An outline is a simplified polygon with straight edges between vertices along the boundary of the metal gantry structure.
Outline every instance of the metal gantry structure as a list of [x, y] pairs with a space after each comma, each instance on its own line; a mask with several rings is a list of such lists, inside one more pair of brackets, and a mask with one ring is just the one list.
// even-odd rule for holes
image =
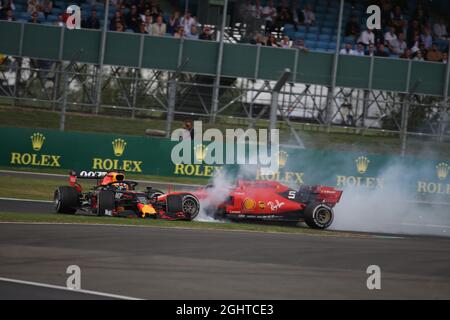
[[[218, 53], [218, 63], [215, 77], [183, 72], [183, 67], [187, 62], [183, 55], [183, 41], [181, 39], [177, 71], [166, 71], [143, 68], [105, 65], [101, 60], [99, 64], [78, 63], [75, 54], [72, 61], [50, 61], [21, 57], [9, 57], [8, 62], [0, 66], [0, 99], [15, 105], [34, 106], [59, 110], [118, 115], [131, 117], [148, 116], [166, 120], [166, 135], [171, 132], [173, 119], [196, 118], [213, 122], [232, 119], [238, 123], [248, 127], [266, 123], [267, 127], [288, 126], [294, 144], [303, 145], [296, 129], [305, 124], [327, 131], [335, 125], [363, 134], [368, 130], [379, 130], [396, 134], [404, 138], [408, 135], [436, 137], [440, 141], [449, 140], [449, 100], [447, 89], [442, 97], [414, 94], [414, 83], [408, 83], [407, 93], [373, 90], [370, 82], [367, 89], [340, 87], [336, 85], [337, 69], [340, 57], [337, 52], [334, 57], [332, 82], [330, 86], [285, 81], [281, 82], [244, 78], [228, 78], [221, 75], [221, 63], [222, 49]], [[220, 38], [222, 45], [231, 29], [227, 31], [223, 23]], [[407, 126], [415, 113], [421, 118], [421, 122]], [[449, 86], [449, 67], [447, 63], [445, 89]], [[102, 33], [102, 49], [104, 53], [106, 29]], [[340, 22], [342, 18], [343, 0], [341, 0]], [[340, 47], [340, 38], [338, 35], [336, 47]], [[369, 70], [373, 73], [373, 57]]]

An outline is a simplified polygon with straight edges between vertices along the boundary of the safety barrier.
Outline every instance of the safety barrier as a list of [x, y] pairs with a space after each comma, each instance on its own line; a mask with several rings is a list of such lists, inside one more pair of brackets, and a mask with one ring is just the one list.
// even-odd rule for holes
[[[0, 131], [0, 166], [13, 168], [28, 167], [46, 169], [52, 168], [102, 171], [119, 169], [130, 173], [172, 177], [210, 178], [219, 170], [229, 170], [236, 173], [238, 166], [207, 165], [204, 161], [208, 144], [192, 143], [192, 159], [199, 163], [175, 165], [171, 159], [172, 148], [178, 143], [164, 138], [70, 132], [25, 128], [10, 128], [2, 127]], [[280, 148], [279, 157], [280, 168], [277, 173], [265, 176], [254, 166], [246, 171], [246, 177], [261, 180], [276, 180], [287, 183], [298, 184], [324, 184], [342, 188], [353, 187], [357, 190], [382, 190], [394, 185], [399, 186], [413, 198], [425, 199], [432, 197], [450, 203], [450, 159], [422, 159], [410, 157], [404, 158], [393, 156], [323, 150]]]

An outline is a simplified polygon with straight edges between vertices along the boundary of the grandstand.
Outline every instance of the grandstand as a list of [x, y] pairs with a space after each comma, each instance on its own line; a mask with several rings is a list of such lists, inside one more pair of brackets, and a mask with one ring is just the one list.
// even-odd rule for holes
[[[200, 0], [180, 1], [146, 1], [157, 6], [156, 15], [161, 14], [167, 24], [175, 11], [190, 11], [200, 29], [210, 28], [216, 34], [206, 42], [187, 35], [176, 38], [176, 28], [161, 37], [140, 33], [126, 25], [122, 33], [110, 28], [115, 25], [109, 22], [104, 55], [101, 60], [102, 31], [84, 29], [74, 32], [60, 27], [65, 9], [71, 3], [80, 4], [84, 21], [88, 18], [92, 9], [96, 8], [100, 28], [106, 24], [103, 18], [104, 4], [100, 1], [56, 1], [48, 16], [38, 10], [39, 24], [29, 22], [30, 16], [26, 0], [16, 0], [13, 12], [16, 23], [0, 22], [0, 34], [5, 40], [0, 46], [0, 52], [8, 55], [1, 67], [0, 99], [7, 104], [56, 110], [65, 102], [68, 111], [73, 111], [157, 119], [170, 121], [171, 109], [177, 121], [185, 118], [210, 119], [218, 115], [221, 121], [233, 119], [233, 123], [248, 125], [268, 121], [274, 84], [287, 67], [292, 71], [289, 80], [283, 87], [278, 98], [278, 120], [290, 128], [312, 128], [329, 132], [331, 126], [341, 127], [345, 132], [366, 133], [371, 130], [395, 136], [404, 129], [414, 136], [441, 137], [448, 135], [448, 121], [444, 115], [448, 113], [448, 70], [443, 53], [448, 49], [448, 40], [443, 36], [433, 38], [442, 54], [442, 61], [429, 62], [416, 59], [397, 59], [399, 55], [389, 52], [391, 59], [370, 56], [356, 57], [341, 55], [335, 58], [336, 47], [349, 43], [355, 46], [360, 34], [349, 37], [346, 33], [347, 23], [356, 20], [360, 31], [365, 29], [366, 1], [344, 1], [341, 36], [337, 39], [340, 1], [318, 0], [287, 2], [287, 9], [296, 8], [297, 17], [276, 24], [269, 31], [261, 16], [242, 15], [242, 1], [229, 1], [222, 70], [217, 72], [219, 46], [217, 40], [219, 34], [217, 14], [204, 14], [205, 10], [218, 13], [223, 6]], [[413, 21], [418, 7], [424, 8], [429, 17], [421, 26], [433, 26], [449, 10], [444, 1], [426, 2], [418, 0], [410, 1], [403, 7], [402, 20]], [[307, 25], [298, 18], [306, 4], [310, 4], [315, 16], [315, 23]], [[111, 1], [108, 17], [109, 21], [115, 16], [120, 1]], [[125, 1], [121, 10], [126, 17], [131, 11], [131, 1]], [[272, 34], [278, 40], [269, 49], [265, 39]], [[380, 42], [389, 24], [383, 19], [383, 29], [375, 39]], [[212, 110], [217, 83], [219, 99], [217, 111]], [[289, 36], [290, 44], [281, 48], [280, 42], [284, 36]], [[304, 40], [305, 49], [297, 50], [297, 40]], [[175, 96], [168, 94], [175, 78]], [[259, 33], [261, 45], [251, 45]], [[410, 119], [406, 122], [404, 114], [408, 104]], [[274, 1], [277, 11], [284, 1]], [[84, 51], [73, 61], [80, 46]], [[393, 4], [400, 1], [378, 1]], [[269, 2], [261, 1], [261, 8]], [[220, 82], [215, 81], [220, 72]], [[3, 14], [9, 10], [4, 6]]]
[[[325, 52], [335, 52], [337, 43], [337, 30], [339, 14], [339, 1], [321, 0], [310, 0], [306, 1], [287, 1], [290, 12], [299, 11], [294, 20], [298, 21], [298, 17], [301, 13], [304, 4], [310, 4], [315, 16], [315, 24], [308, 26], [294, 22], [281, 24], [273, 30], [279, 40], [284, 34], [292, 41], [304, 40], [305, 47], [312, 51]], [[83, 20], [88, 18], [92, 9], [97, 10], [100, 27], [104, 26], [104, 1], [90, 1], [54, 1], [49, 14], [44, 14], [43, 10], [37, 11], [39, 23], [50, 25], [58, 25], [64, 17], [66, 8], [71, 4], [80, 4]], [[438, 20], [435, 13], [445, 16], [445, 11], [439, 11], [442, 7], [446, 8], [445, 1], [435, 1], [431, 2], [416, 0], [410, 1], [373, 1], [369, 4], [375, 3], [381, 5], [387, 2], [393, 4], [402, 3], [402, 19], [411, 22], [415, 18], [417, 7], [423, 7], [424, 11], [432, 13], [427, 16], [426, 22], [431, 28]], [[168, 23], [173, 12], [178, 10], [182, 13], [186, 10], [190, 11], [200, 25], [204, 22], [211, 20], [206, 17], [198, 16], [199, 8], [205, 7], [204, 0], [166, 1], [145, 1], [145, 3], [155, 3], [164, 18], [164, 22]], [[365, 22], [367, 15], [365, 11], [369, 2], [363, 1], [345, 1], [344, 6], [340, 44], [349, 43], [356, 45], [358, 37], [345, 35], [345, 29], [351, 18], [355, 17], [361, 31], [366, 29]], [[242, 18], [239, 14], [240, 8], [245, 1], [231, 1], [229, 10], [230, 20], [234, 22], [229, 27], [227, 40], [232, 41], [247, 41], [245, 34], [249, 26], [249, 19]], [[27, 22], [31, 19], [31, 12], [28, 7], [28, 0], [15, 0], [13, 14], [16, 21]], [[119, 7], [124, 17], [129, 13], [132, 2], [139, 5], [139, 1], [128, 1], [113, 1], [109, 9], [108, 21], [112, 19]], [[264, 17], [257, 16], [250, 24], [256, 30], [251, 30], [251, 34], [259, 32], [265, 34]], [[434, 37], [433, 41], [437, 43], [440, 51], [444, 52], [448, 47], [448, 40]], [[274, 1], [274, 7], [279, 9], [283, 1]], [[137, 32], [125, 25], [124, 32]], [[382, 34], [388, 31], [387, 21], [383, 26]], [[267, 5], [268, 1], [264, 0], [260, 5], [262, 9]], [[400, 55], [390, 52], [386, 49], [392, 58]], [[143, 15], [145, 10], [138, 8], [140, 14]], [[167, 33], [166, 36], [173, 36], [173, 33]], [[123, 3], [123, 5], [113, 5], [116, 3]], [[254, 1], [249, 2], [254, 6]], [[214, 7], [210, 5], [206, 9]]]

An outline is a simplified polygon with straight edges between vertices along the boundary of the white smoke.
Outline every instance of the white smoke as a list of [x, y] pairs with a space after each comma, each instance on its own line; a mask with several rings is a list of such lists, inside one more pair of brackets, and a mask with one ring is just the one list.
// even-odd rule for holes
[[[345, 188], [340, 202], [336, 205], [334, 221], [330, 229], [339, 230], [373, 232], [397, 234], [450, 236], [450, 205], [445, 203], [441, 198], [434, 197], [428, 198], [426, 202], [418, 201], [411, 192], [411, 188], [405, 187], [405, 179], [410, 173], [400, 163], [394, 162], [386, 166], [379, 176], [384, 182], [383, 188], [361, 192], [361, 188], [349, 187]], [[414, 175], [425, 168], [415, 168]]]
[[206, 198], [200, 199], [200, 211], [195, 220], [197, 221], [216, 222], [225, 222], [227, 221], [214, 217], [213, 212], [214, 208], [215, 208], [226, 200], [229, 195], [229, 191], [234, 187], [237, 179], [241, 179], [249, 176], [252, 172], [252, 166], [248, 165], [240, 165], [238, 172], [229, 172], [225, 170], [219, 170], [209, 183], [212, 187], [207, 188], [207, 194]]
[[[407, 182], [410, 172], [404, 167], [400, 161], [393, 161], [386, 166], [377, 177], [383, 181], [383, 188], [362, 190], [361, 187], [343, 187], [344, 192], [340, 201], [335, 208], [335, 217], [330, 229], [337, 230], [384, 233], [394, 234], [450, 236], [450, 202], [437, 197], [428, 197], [426, 202], [415, 199], [414, 187], [410, 186], [406, 187], [405, 184], [415, 182]], [[201, 200], [201, 210], [196, 219], [197, 221], [222, 222], [226, 221], [215, 218], [209, 208], [215, 207], [226, 200], [229, 194], [229, 190], [234, 187], [236, 179], [254, 176], [254, 167], [247, 165], [241, 165], [238, 173], [230, 173], [224, 170], [219, 172], [210, 182], [212, 186], [207, 190], [207, 197]], [[421, 170], [426, 172], [427, 168], [416, 167], [414, 174], [420, 176]]]

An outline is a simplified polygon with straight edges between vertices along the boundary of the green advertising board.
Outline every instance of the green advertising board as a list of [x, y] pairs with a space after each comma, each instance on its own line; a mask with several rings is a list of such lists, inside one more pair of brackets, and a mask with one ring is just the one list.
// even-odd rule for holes
[[[244, 166], [207, 164], [203, 161], [208, 150], [207, 143], [191, 143], [191, 163], [173, 164], [171, 156], [172, 150], [178, 142], [163, 138], [70, 132], [27, 128], [0, 128], [0, 165], [4, 167], [17, 168], [24, 167], [106, 171], [107, 170], [123, 170], [129, 173], [171, 177], [209, 178], [214, 176], [217, 171], [225, 169], [237, 173]], [[394, 156], [344, 152], [325, 150], [280, 148], [278, 155], [280, 166], [276, 173], [263, 176], [255, 164], [245, 166], [245, 178], [278, 181], [290, 184], [323, 184], [343, 189], [351, 187], [357, 190], [375, 190], [386, 189], [390, 186], [398, 186], [415, 198], [437, 197], [442, 201], [450, 203], [450, 161], [427, 159], [420, 159], [411, 157], [403, 158]]]

